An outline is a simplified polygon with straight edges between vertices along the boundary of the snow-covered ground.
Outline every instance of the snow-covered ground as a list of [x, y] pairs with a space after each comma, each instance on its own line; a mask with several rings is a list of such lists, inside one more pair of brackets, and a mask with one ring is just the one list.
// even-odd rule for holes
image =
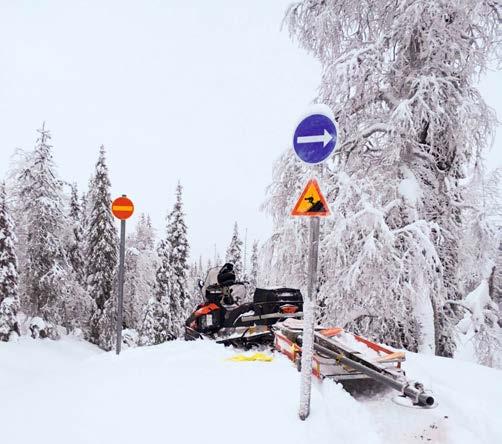
[[0, 343], [0, 444], [114, 444], [181, 443], [185, 444], [266, 443], [355, 443], [446, 443], [493, 444], [502, 443], [502, 372], [465, 362], [409, 353], [405, 366], [408, 376], [421, 381], [433, 390], [439, 404], [438, 408], [427, 410], [402, 407], [392, 402], [393, 392], [370, 399], [355, 399], [334, 382], [314, 383], [311, 415], [306, 422], [298, 421], [299, 375], [285, 356], [275, 354], [272, 362], [233, 362], [226, 360], [239, 352], [208, 342], [174, 342], [152, 347], [126, 350], [120, 357], [102, 351], [80, 340], [67, 337], [59, 341], [23, 339], [15, 343]]

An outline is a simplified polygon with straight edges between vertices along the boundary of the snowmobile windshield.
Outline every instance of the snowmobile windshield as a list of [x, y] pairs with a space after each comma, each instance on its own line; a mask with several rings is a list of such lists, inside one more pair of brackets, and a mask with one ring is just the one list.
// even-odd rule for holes
[[210, 269], [209, 269], [205, 279], [203, 288], [202, 289], [202, 294], [206, 294], [206, 289], [211, 285], [217, 285], [218, 283], [218, 274], [220, 270], [221, 267], [217, 266]]

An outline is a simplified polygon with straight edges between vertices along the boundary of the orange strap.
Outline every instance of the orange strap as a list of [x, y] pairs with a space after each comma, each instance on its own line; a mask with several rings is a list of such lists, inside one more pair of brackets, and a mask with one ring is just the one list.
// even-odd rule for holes
[[378, 358], [376, 361], [376, 362], [380, 362], [405, 360], [405, 353], [401, 351], [397, 351], [399, 352], [395, 352], [383, 357]]
[[343, 328], [337, 327], [333, 328], [330, 328], [322, 330], [321, 329], [321, 334], [324, 336], [329, 338], [330, 337], [336, 336], [342, 332], [343, 332]]
[[388, 354], [394, 353], [393, 351], [386, 348], [363, 337], [358, 335], [354, 335], [355, 339], [360, 342], [363, 343], [372, 349], [378, 352], [379, 351]]

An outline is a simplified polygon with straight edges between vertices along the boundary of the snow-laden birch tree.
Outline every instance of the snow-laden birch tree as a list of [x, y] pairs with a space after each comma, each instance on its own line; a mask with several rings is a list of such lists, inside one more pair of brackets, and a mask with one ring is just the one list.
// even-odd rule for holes
[[125, 259], [124, 307], [124, 323], [127, 328], [134, 329], [140, 332], [144, 319], [144, 311], [149, 299], [155, 296], [155, 275], [158, 265], [158, 258], [154, 248], [155, 236], [150, 217], [144, 214], [141, 214], [134, 233], [127, 239]]
[[490, 277], [485, 277], [478, 286], [461, 301], [449, 301], [453, 304], [463, 309], [464, 316], [458, 325], [459, 330], [464, 336], [464, 342], [470, 343], [478, 363], [497, 368], [502, 368], [502, 314], [498, 306], [490, 293], [494, 292], [490, 281]]
[[[318, 298], [323, 306], [323, 320], [351, 325], [356, 330], [398, 346], [452, 356], [454, 349], [452, 322], [459, 315], [444, 302], [461, 298], [458, 278], [460, 266], [459, 251], [468, 189], [463, 182], [482, 163], [481, 154], [489, 145], [495, 119], [476, 88], [477, 78], [500, 53], [500, 3], [486, 0], [439, 1], [379, 0], [369, 2], [306, 0], [290, 6], [286, 19], [292, 35], [322, 63], [322, 78], [317, 101], [328, 105], [335, 114], [339, 132], [338, 156], [326, 167], [321, 181], [332, 207], [334, 218], [322, 224], [321, 272]], [[281, 257], [277, 264], [288, 273], [288, 268], [303, 262], [306, 249], [296, 247], [302, 234], [286, 234], [285, 228], [299, 222], [277, 223], [272, 243], [279, 246], [272, 257]], [[282, 206], [287, 208], [279, 216], [283, 222], [290, 210], [292, 191], [284, 193], [284, 172], [290, 170], [293, 154], [286, 154], [276, 170], [267, 208], [276, 216]], [[294, 177], [298, 180], [304, 170], [300, 167]]]
[[[499, 310], [502, 314], [502, 225], [499, 225], [498, 230], [499, 239], [498, 244], [498, 252], [496, 261], [495, 266], [495, 271], [493, 277], [493, 295], [495, 303], [497, 303], [499, 307]], [[502, 327], [502, 321], [499, 325]]]
[[307, 276], [308, 226], [302, 219], [289, 217], [291, 212], [309, 178], [306, 167], [289, 149], [274, 163], [272, 183], [267, 187], [267, 199], [263, 204], [261, 208], [273, 217], [274, 225], [273, 235], [262, 245], [259, 261], [259, 273], [262, 278], [262, 285], [269, 286], [283, 285], [300, 288], [306, 293]]
[[68, 271], [64, 282], [62, 296], [59, 305], [60, 321], [62, 326], [66, 328], [67, 333], [74, 332], [83, 332], [88, 330], [92, 301], [87, 293], [86, 285], [85, 262], [84, 258], [85, 250], [85, 238], [83, 226], [83, 213], [81, 207], [76, 184], [70, 184], [70, 193], [65, 211], [67, 223], [64, 224], [63, 231], [63, 243], [68, 263]]

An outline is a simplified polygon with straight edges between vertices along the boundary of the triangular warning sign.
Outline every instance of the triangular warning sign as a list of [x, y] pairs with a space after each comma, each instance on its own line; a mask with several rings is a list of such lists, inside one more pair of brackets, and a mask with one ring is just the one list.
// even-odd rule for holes
[[309, 217], [328, 216], [330, 212], [325, 198], [321, 192], [318, 183], [316, 179], [311, 179], [308, 183], [296, 204], [291, 214], [293, 216], [305, 216]]

